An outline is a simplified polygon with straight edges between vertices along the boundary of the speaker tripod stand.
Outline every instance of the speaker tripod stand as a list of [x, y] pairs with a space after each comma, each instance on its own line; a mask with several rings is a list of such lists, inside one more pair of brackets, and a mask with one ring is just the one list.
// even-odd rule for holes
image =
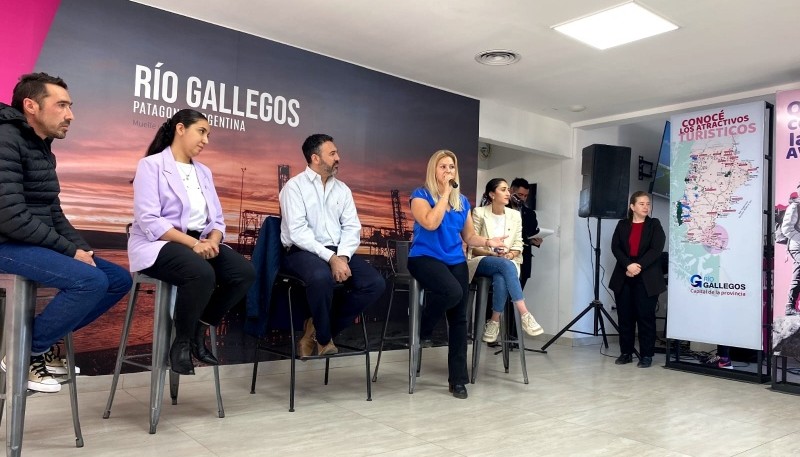
[[[594, 298], [587, 307], [562, 329], [541, 348], [541, 352], [546, 353], [547, 348], [568, 331], [575, 333], [597, 336], [602, 336], [604, 346], [607, 350], [609, 346], [605, 327], [604, 316], [617, 332], [616, 336], [619, 334], [619, 327], [610, 314], [606, 311], [602, 302], [599, 298], [600, 282], [600, 262], [601, 250], [600, 246], [601, 238], [601, 218], [597, 218], [597, 222], [596, 235], [597, 243], [594, 249], [595, 256], [594, 271]], [[586, 332], [572, 329], [572, 327], [586, 315], [586, 314], [593, 310], [593, 332]], [[634, 353], [639, 356], [638, 352], [634, 348]]]

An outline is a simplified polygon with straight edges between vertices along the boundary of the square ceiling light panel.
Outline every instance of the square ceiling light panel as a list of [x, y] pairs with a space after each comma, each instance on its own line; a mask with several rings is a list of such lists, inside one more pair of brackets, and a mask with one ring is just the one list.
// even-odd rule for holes
[[629, 2], [624, 4], [552, 27], [553, 29], [598, 49], [603, 50], [677, 29], [678, 26], [655, 14], [633, 2]]

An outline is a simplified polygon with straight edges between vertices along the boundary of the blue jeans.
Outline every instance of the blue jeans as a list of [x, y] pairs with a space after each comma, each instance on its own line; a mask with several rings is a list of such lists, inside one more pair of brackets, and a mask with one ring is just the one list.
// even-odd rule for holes
[[0, 271], [7, 273], [19, 275], [48, 287], [60, 290], [40, 314], [34, 318], [31, 350], [32, 354], [42, 354], [69, 332], [77, 330], [91, 323], [116, 303], [130, 290], [132, 282], [130, 273], [121, 267], [95, 256], [95, 267], [49, 249], [28, 244], [10, 242], [0, 243]]
[[476, 275], [490, 277], [492, 278], [493, 291], [492, 296], [492, 308], [494, 312], [502, 313], [504, 311], [507, 298], [511, 297], [512, 302], [523, 300], [524, 297], [515, 265], [511, 260], [500, 257], [488, 256], [481, 259], [476, 270]]

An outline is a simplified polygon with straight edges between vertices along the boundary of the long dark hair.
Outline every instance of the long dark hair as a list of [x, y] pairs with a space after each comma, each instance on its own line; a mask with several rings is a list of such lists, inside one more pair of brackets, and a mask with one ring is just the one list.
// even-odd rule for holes
[[159, 128], [154, 138], [147, 149], [145, 156], [149, 156], [154, 154], [159, 153], [172, 144], [175, 136], [175, 130], [178, 123], [182, 124], [187, 128], [200, 120], [207, 120], [205, 115], [193, 109], [182, 109], [174, 114], [171, 118], [162, 124]]
[[497, 187], [499, 187], [501, 183], [507, 183], [506, 179], [500, 178], [493, 178], [485, 185], [485, 191], [482, 196], [480, 206], [485, 206], [492, 203], [491, 198], [489, 194], [496, 191]]
[[633, 221], [633, 212], [630, 207], [630, 205], [634, 205], [637, 199], [644, 196], [651, 200], [650, 194], [644, 191], [635, 191], [631, 196], [629, 201], [629, 205], [627, 215], [628, 220]]

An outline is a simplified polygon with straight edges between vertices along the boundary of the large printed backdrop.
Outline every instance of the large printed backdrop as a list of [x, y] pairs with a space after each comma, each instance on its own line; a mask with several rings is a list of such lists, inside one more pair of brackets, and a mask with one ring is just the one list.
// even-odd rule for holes
[[[225, 239], [246, 252], [252, 240], [239, 234], [256, 228], [265, 214], [278, 214], [279, 179], [298, 174], [306, 166], [299, 146], [310, 133], [332, 134], [341, 154], [340, 176], [353, 190], [364, 230], [362, 252], [380, 263], [382, 239], [403, 235], [412, 228], [407, 199], [411, 190], [423, 183], [427, 159], [436, 149], [449, 148], [459, 154], [462, 191], [468, 196], [475, 196], [479, 105], [477, 101], [283, 45], [123, 0], [65, 0], [61, 2], [34, 69], [63, 77], [68, 82], [76, 117], [67, 138], [54, 144], [62, 187], [62, 202], [69, 217], [102, 256], [126, 265], [124, 229], [132, 218], [132, 191], [130, 183], [137, 163], [164, 118], [180, 108], [193, 107], [207, 114], [213, 126], [210, 143], [199, 159], [212, 169], [229, 228]], [[118, 344], [124, 307], [120, 305], [76, 337], [78, 350], [112, 353]], [[134, 335], [133, 345], [149, 342], [149, 323]], [[392, 190], [397, 190], [394, 203], [399, 202], [399, 210], [393, 210]], [[145, 309], [141, 318], [147, 323], [151, 317]], [[382, 316], [382, 306], [372, 314]]]

